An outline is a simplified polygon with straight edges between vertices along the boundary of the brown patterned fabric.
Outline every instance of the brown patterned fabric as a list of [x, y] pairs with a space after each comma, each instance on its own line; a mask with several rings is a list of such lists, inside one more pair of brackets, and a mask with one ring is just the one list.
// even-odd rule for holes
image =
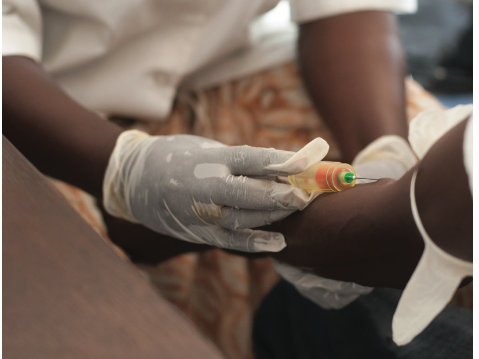
[[[135, 122], [124, 127], [141, 129], [153, 135], [191, 134], [208, 137], [230, 145], [247, 145], [297, 151], [314, 138], [322, 137], [330, 144], [331, 148], [327, 158], [331, 160], [341, 160], [341, 154], [329, 129], [316, 113], [308, 99], [294, 63], [287, 64], [203, 91], [180, 91], [170, 118], [164, 123], [151, 123]], [[253, 358], [251, 336], [253, 315], [262, 299], [277, 281], [278, 277], [272, 267], [270, 259], [248, 259], [226, 253], [220, 250], [213, 250], [200, 254], [187, 254], [176, 257], [155, 267], [147, 266], [138, 266], [162, 295], [178, 307], [217, 345], [227, 358]], [[59, 189], [92, 226], [107, 239], [106, 232], [97, 209], [87, 195], [77, 189], [54, 181]], [[440, 103], [413, 80], [408, 79], [406, 83], [407, 93], [407, 112], [409, 120], [425, 109], [443, 107]], [[452, 301], [472, 308], [472, 290], [470, 285]]]

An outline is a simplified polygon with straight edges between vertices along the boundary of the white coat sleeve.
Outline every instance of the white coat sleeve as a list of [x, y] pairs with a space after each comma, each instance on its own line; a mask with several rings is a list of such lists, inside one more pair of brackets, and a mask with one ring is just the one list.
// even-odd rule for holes
[[41, 13], [38, 3], [34, 0], [4, 0], [2, 4], [2, 56], [20, 55], [31, 58], [39, 62], [41, 61], [42, 31]]
[[375, 10], [388, 11], [396, 13], [414, 13], [417, 9], [417, 0], [336, 0], [290, 0], [290, 5], [292, 22], [302, 23], [317, 19], [338, 15], [345, 13], [366, 10]]

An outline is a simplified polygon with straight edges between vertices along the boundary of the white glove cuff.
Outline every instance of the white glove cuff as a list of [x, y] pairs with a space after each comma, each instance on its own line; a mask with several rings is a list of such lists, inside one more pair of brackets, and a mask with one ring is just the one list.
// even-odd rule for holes
[[382, 159], [395, 159], [401, 162], [407, 170], [413, 167], [417, 163], [417, 159], [408, 142], [402, 137], [395, 135], [386, 135], [379, 138], [372, 142], [359, 153], [354, 160], [353, 165], [359, 165], [373, 160]]
[[148, 134], [137, 130], [130, 130], [122, 133], [118, 138], [114, 149], [110, 157], [103, 181], [103, 202], [105, 210], [113, 216], [125, 219], [131, 222], [139, 223], [132, 213], [129, 201], [128, 191], [129, 183], [129, 175], [131, 172], [131, 167], [134, 166], [139, 151], [145, 139], [152, 138]]
[[464, 277], [473, 276], [473, 264], [449, 254], [434, 243], [427, 233], [420, 218], [415, 199], [415, 184], [417, 173], [416, 169], [411, 180], [410, 194], [411, 208], [415, 222], [425, 244], [424, 251], [418, 264], [403, 292], [393, 318], [392, 328], [394, 341], [398, 346], [407, 344], [426, 328], [431, 322], [446, 306], [451, 299]]
[[352, 164], [356, 171], [359, 177], [381, 178], [386, 177], [398, 179], [402, 176], [417, 163], [417, 158], [409, 144], [404, 138], [394, 135], [387, 135], [379, 138], [371, 143], [357, 155]]
[[358, 298], [362, 295], [368, 294], [374, 289], [371, 287], [366, 287], [355, 283], [338, 281], [321, 277], [310, 273], [304, 272], [302, 270], [278, 261], [272, 261], [276, 270], [285, 280], [294, 285], [300, 294], [312, 301], [324, 309], [340, 309], [346, 306]]

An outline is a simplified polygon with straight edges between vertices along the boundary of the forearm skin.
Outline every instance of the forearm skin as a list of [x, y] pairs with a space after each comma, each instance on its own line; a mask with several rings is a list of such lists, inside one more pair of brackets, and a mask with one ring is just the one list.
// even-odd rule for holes
[[42, 69], [40, 65], [28, 58], [19, 56], [10, 56], [2, 58], [3, 92], [3, 133], [41, 172], [79, 187], [100, 199], [102, 198], [102, 182], [106, 167], [117, 138], [122, 131], [120, 127], [103, 119], [93, 112], [86, 109], [67, 96]]
[[397, 20], [393, 14], [380, 11], [361, 11], [321, 19], [300, 25], [298, 48], [299, 65], [304, 83], [310, 97], [318, 112], [331, 129], [337, 140], [346, 162], [351, 162], [359, 151], [375, 139], [383, 135], [397, 135], [407, 138], [407, 126], [404, 81], [407, 71], [404, 52], [398, 30]]

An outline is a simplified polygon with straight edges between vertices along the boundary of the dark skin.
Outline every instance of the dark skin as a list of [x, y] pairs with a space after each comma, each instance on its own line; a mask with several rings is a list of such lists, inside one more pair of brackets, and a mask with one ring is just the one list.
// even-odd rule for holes
[[350, 281], [369, 286], [403, 288], [414, 270], [423, 250], [423, 242], [412, 216], [409, 197], [411, 178], [415, 169], [419, 168], [416, 183], [416, 201], [421, 219], [428, 234], [439, 247], [463, 260], [472, 261], [472, 199], [463, 162], [462, 143], [466, 121], [462, 121], [435, 144], [420, 163], [398, 180], [382, 179], [375, 183], [360, 185], [338, 193], [321, 195], [302, 212], [297, 212], [284, 220], [264, 228], [265, 230], [278, 231], [284, 234], [288, 245], [283, 251], [271, 255], [275, 258], [327, 278]]
[[343, 162], [351, 163], [357, 153], [378, 137], [385, 135], [396, 135], [407, 138], [407, 128], [404, 81], [407, 71], [405, 57], [398, 29], [396, 17], [392, 14], [379, 11], [363, 11], [326, 18], [300, 25], [298, 45], [298, 58], [304, 84], [313, 103], [332, 131], [336, 138], [343, 155]]
[[463, 153], [462, 140], [466, 124], [465, 120], [442, 137], [440, 141], [430, 149], [421, 164], [416, 184], [416, 198], [419, 215], [428, 234], [437, 245], [447, 252], [461, 259], [472, 262], [473, 258], [472, 242], [473, 230], [473, 202], [469, 187], [468, 179], [463, 163]]
[[44, 173], [76, 186], [98, 198], [102, 197], [102, 182], [104, 173], [117, 138], [122, 131], [120, 127], [101, 118], [95, 113], [86, 109], [71, 99], [63, 90], [58, 87], [36, 62], [24, 57], [11, 56], [2, 58], [3, 92], [3, 134], [36, 166]]
[[[300, 63], [307, 88], [316, 107], [334, 131], [347, 160], [351, 159], [368, 143], [381, 135], [394, 134], [405, 136], [404, 84], [404, 62], [394, 18], [388, 13], [367, 11], [337, 16], [301, 25], [299, 45]], [[22, 153], [44, 173], [79, 187], [93, 195], [101, 203], [103, 175], [116, 139], [123, 129], [81, 106], [65, 94], [33, 60], [19, 56], [3, 57], [3, 109], [4, 121], [3, 132]], [[312, 266], [310, 252], [311, 248], [317, 248], [317, 243], [325, 246], [324, 254], [336, 252], [336, 257], [355, 252], [357, 266], [366, 259], [390, 255], [386, 248], [376, 246], [374, 241], [362, 242], [360, 254], [347, 246], [347, 242], [318, 241], [311, 236], [302, 246], [304, 250], [302, 255], [288, 229], [303, 217], [305, 222], [324, 215], [325, 209], [343, 208], [341, 199], [354, 194], [358, 207], [378, 208], [365, 202], [384, 196], [392, 196], [397, 193], [386, 189], [393, 187], [387, 180], [376, 184], [360, 186], [350, 191], [330, 196], [324, 195], [306, 210], [280, 223], [278, 228], [285, 233], [288, 243], [287, 250], [278, 254], [279, 258], [303, 266]], [[111, 239], [128, 252], [134, 261], [155, 263], [185, 252], [202, 251], [211, 248], [174, 239], [155, 233], [144, 227], [105, 215], [105, 219]], [[391, 263], [386, 256], [382, 262], [370, 263], [370, 270], [363, 270], [364, 278], [358, 276], [358, 281], [364, 283], [376, 280], [386, 285], [381, 265]], [[344, 266], [337, 265], [335, 270], [333, 256], [317, 270], [328, 268], [329, 276], [337, 278], [347, 274]], [[414, 249], [406, 262], [397, 263], [409, 273], [418, 256], [419, 241], [409, 240]], [[368, 232], [376, 230], [372, 222], [371, 227], [362, 229]], [[350, 219], [357, 224], [351, 228], [360, 229], [358, 220]], [[307, 233], [313, 231], [304, 225], [303, 230]], [[326, 221], [333, 231], [335, 223]], [[368, 217], [371, 221], [375, 216], [372, 212]], [[303, 264], [297, 261], [304, 256]]]

